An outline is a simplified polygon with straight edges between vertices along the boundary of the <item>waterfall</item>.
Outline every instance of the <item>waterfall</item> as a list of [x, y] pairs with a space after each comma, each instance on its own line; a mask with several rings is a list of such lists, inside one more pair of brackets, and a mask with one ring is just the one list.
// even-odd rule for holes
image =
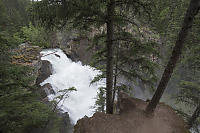
[[[55, 93], [56, 94], [52, 94], [48, 95], [49, 101], [51, 101], [58, 96], [62, 94], [61, 90], [67, 89], [71, 87], [74, 87], [78, 90], [69, 93], [67, 98], [62, 100], [58, 105], [59, 109], [60, 109], [64, 112], [68, 112], [69, 116], [71, 120], [72, 124], [76, 124], [77, 120], [84, 117], [84, 116], [88, 116], [88, 117], [92, 116], [95, 110], [91, 107], [95, 105], [95, 97], [97, 96], [98, 88], [103, 86], [104, 88], [105, 86], [105, 80], [101, 80], [101, 81], [95, 84], [90, 85], [91, 80], [98, 74], [100, 74], [100, 71], [96, 70], [96, 69], [86, 65], [82, 66], [81, 62], [74, 62], [66, 56], [62, 50], [58, 49], [47, 49], [49, 50], [44, 50], [41, 52], [42, 56], [41, 60], [46, 60], [50, 62], [52, 65], [52, 75], [40, 84], [42, 86], [48, 83], [51, 84], [52, 87]], [[144, 96], [145, 95], [141, 92], [141, 88], [139, 88], [133, 84], [130, 85], [135, 87], [135, 96], [139, 98], [143, 98]], [[128, 82], [124, 79], [120, 79], [120, 82], [124, 83], [128, 85], [131, 84]], [[192, 133], [197, 133], [194, 131], [192, 131]]]
[[90, 85], [91, 80], [98, 74], [101, 72], [89, 66], [85, 65], [84, 66], [79, 62], [73, 62], [66, 56], [62, 50], [58, 49], [50, 49], [48, 50], [44, 50], [41, 52], [42, 56], [41, 60], [46, 60], [50, 62], [52, 65], [53, 73], [51, 76], [41, 83], [41, 86], [47, 83], [51, 84], [55, 93], [56, 94], [51, 94], [48, 97], [50, 102], [51, 101], [60, 95], [61, 95], [61, 90], [67, 89], [71, 87], [75, 87], [78, 91], [73, 91], [69, 93], [67, 98], [62, 100], [58, 105], [59, 109], [60, 109], [64, 112], [68, 112], [68, 113], [73, 124], [75, 124], [76, 123], [78, 119], [85, 117], [83, 116], [88, 116], [88, 117], [92, 116], [94, 112], [94, 108], [91, 107], [94, 106], [95, 102], [95, 97], [97, 96], [98, 88], [106, 85], [104, 80], [98, 82], [98, 83]]

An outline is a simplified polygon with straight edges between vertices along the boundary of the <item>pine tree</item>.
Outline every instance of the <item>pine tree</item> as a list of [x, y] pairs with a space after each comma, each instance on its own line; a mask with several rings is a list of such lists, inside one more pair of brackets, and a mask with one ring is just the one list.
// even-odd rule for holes
[[200, 96], [200, 90], [199, 86], [200, 84], [198, 80], [199, 78], [195, 79], [197, 80], [192, 80], [192, 76], [190, 79], [190, 81], [182, 81], [180, 84], [180, 92], [178, 93], [177, 100], [180, 102], [185, 104], [186, 105], [191, 107], [191, 111], [193, 111], [192, 115], [191, 116], [187, 113], [178, 109], [181, 111], [179, 111], [185, 118], [187, 122], [189, 130], [191, 127], [196, 128], [194, 127], [199, 125], [195, 123], [198, 123], [197, 120], [200, 115]]
[[172, 74], [175, 67], [176, 63], [179, 58], [180, 57], [184, 42], [186, 39], [187, 33], [188, 35], [189, 30], [192, 26], [194, 17], [197, 15], [200, 7], [200, 2], [197, 0], [191, 0], [190, 5], [188, 8], [188, 9], [185, 16], [181, 31], [180, 32], [174, 48], [172, 54], [172, 55], [168, 63], [162, 76], [161, 81], [160, 81], [157, 89], [152, 99], [148, 105], [146, 109], [147, 114], [148, 113], [152, 113], [156, 107], [159, 102], [160, 99], [163, 94], [163, 93]]
[[184, 104], [186, 108], [189, 108], [189, 111], [186, 112], [183, 108], [178, 109], [181, 114], [182, 114], [186, 121], [189, 129], [197, 130], [199, 128], [197, 128], [199, 124], [198, 118], [200, 115], [200, 91], [200, 87], [199, 89], [200, 83], [199, 81], [200, 77], [200, 70], [199, 65], [200, 67], [200, 61], [199, 63], [200, 56], [198, 53], [198, 52], [200, 49], [200, 47], [197, 45], [193, 46], [190, 46], [190, 49], [188, 48], [182, 61], [181, 64], [184, 64], [184, 76], [182, 76], [181, 81], [179, 85], [179, 92], [177, 95], [177, 99], [179, 104], [182, 103]]
[[43, 126], [47, 119], [50, 114], [50, 110], [48, 106], [41, 102], [40, 96], [37, 94], [36, 87], [32, 85], [34, 77], [30, 76], [33, 70], [31, 68], [19, 65], [13, 64], [12, 65], [10, 56], [14, 53], [10, 53], [11, 49], [15, 48], [19, 45], [17, 40], [23, 38], [16, 38], [16, 34], [19, 32], [21, 27], [26, 25], [28, 21], [27, 15], [25, 9], [30, 5], [29, 1], [21, 0], [0, 0], [0, 30], [1, 28], [0, 35], [0, 121], [0, 132], [7, 133], [13, 133], [11, 132], [19, 133], [23, 133], [30, 132], [34, 128], [38, 128]]
[[[51, 25], [55, 26], [56, 25], [61, 27], [68, 22], [72, 20], [74, 27], [83, 29], [88, 30], [92, 30], [90, 29], [95, 28], [106, 27], [106, 31], [105, 35], [106, 39], [106, 67], [106, 105], [107, 113], [113, 113], [112, 97], [113, 93], [113, 46], [116, 42], [115, 41], [115, 26], [117, 23], [126, 24], [135, 24], [134, 19], [129, 19], [130, 16], [134, 17], [141, 13], [147, 13], [148, 15], [149, 3], [138, 0], [136, 1], [125, 0], [123, 1], [107, 0], [109, 1], [89, 0], [71, 0], [65, 1], [67, 0], [57, 1], [44, 0], [35, 4], [36, 10], [38, 6], [37, 14], [39, 19], [43, 22], [49, 26]], [[119, 38], [116, 40], [123, 40], [127, 42], [133, 41], [129, 38]], [[123, 14], [119, 14], [119, 8], [123, 9]], [[44, 9], [40, 7], [45, 7]]]
[[2, 38], [2, 36], [0, 36], [0, 46], [1, 44], [0, 51], [1, 51], [0, 58], [0, 90], [0, 128], [1, 126], [0, 132], [7, 133], [15, 132], [16, 133], [21, 133], [30, 132], [30, 129], [40, 127], [42, 127], [46, 120], [47, 120], [49, 113], [50, 115], [50, 110], [47, 105], [46, 105], [40, 101], [40, 98], [35, 91], [36, 89], [35, 87], [30, 85], [32, 82], [33, 77], [30, 76], [30, 72], [32, 71], [30, 68], [18, 65], [11, 64], [9, 56], [10, 56], [9, 52], [8, 52], [10, 48], [9, 46], [9, 42], [6, 38]]

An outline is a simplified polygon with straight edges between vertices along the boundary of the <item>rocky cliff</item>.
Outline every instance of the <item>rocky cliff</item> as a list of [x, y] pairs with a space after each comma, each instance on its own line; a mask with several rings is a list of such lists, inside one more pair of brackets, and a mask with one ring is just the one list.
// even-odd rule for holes
[[127, 95], [121, 92], [120, 97], [120, 114], [116, 115], [113, 115], [101, 113], [96, 113], [92, 116], [94, 117], [88, 118], [86, 117], [78, 121], [77, 125], [75, 126], [74, 133], [189, 133], [189, 131], [185, 128], [185, 124], [182, 118], [178, 116], [177, 115], [171, 107], [162, 103], [159, 104], [155, 111], [153, 115], [149, 115], [144, 112], [144, 110], [147, 104], [147, 102], [138, 99], [132, 98]]
[[[30, 74], [30, 76], [34, 77], [34, 79], [32, 85], [37, 85], [37, 90], [36, 90], [40, 95], [41, 99], [40, 100], [45, 103], [49, 105], [50, 108], [52, 108], [52, 106], [50, 102], [48, 102], [48, 97], [46, 97], [50, 94], [53, 94], [54, 92], [51, 85], [50, 84], [46, 84], [42, 86], [39, 84], [49, 77], [52, 73], [52, 67], [49, 61], [43, 61], [40, 59], [41, 57], [40, 53], [42, 49], [40, 47], [36, 46], [29, 45], [28, 43], [23, 43], [25, 44], [22, 44], [17, 48], [13, 50], [12, 51], [13, 55], [12, 56], [11, 61], [13, 64], [17, 64], [27, 66], [28, 66], [33, 69], [32, 70]], [[31, 133], [46, 133], [57, 132], [58, 130], [58, 133], [72, 133], [73, 126], [71, 124], [68, 113], [61, 113], [61, 111], [60, 110], [56, 110], [55, 113], [55, 119], [49, 121], [47, 125], [45, 130], [43, 129], [33, 129]]]

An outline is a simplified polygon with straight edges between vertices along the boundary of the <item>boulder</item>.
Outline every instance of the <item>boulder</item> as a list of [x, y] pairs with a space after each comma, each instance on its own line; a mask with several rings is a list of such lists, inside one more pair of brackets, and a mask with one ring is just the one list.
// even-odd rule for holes
[[52, 66], [50, 62], [45, 60], [42, 60], [41, 63], [41, 67], [38, 72], [38, 76], [36, 80], [36, 85], [40, 85], [40, 83], [41, 83], [46, 79], [52, 74]]
[[20, 47], [17, 48], [12, 50], [13, 56], [12, 55], [11, 60], [12, 64], [18, 64], [26, 66], [28, 66], [32, 67], [37, 66], [40, 58], [40, 54], [41, 48], [37, 46], [33, 46], [28, 43], [24, 43], [18, 46]]
[[78, 121], [74, 129], [74, 133], [189, 133], [189, 131], [185, 128], [186, 126], [182, 118], [177, 115], [173, 109], [169, 106], [162, 103], [159, 104], [156, 109], [154, 113], [150, 115], [145, 112], [144, 110], [148, 103], [142, 100], [138, 99], [132, 98], [125, 94], [120, 94], [120, 114], [113, 114], [115, 115], [100, 113], [96, 113], [90, 118], [84, 118]]
[[[43, 99], [45, 99], [48, 95], [53, 94], [55, 94], [55, 92], [52, 87], [51, 84], [47, 83], [45, 85], [41, 86], [39, 91], [42, 98]], [[47, 98], [47, 100], [48, 100], [48, 99]]]
[[72, 133], [73, 131], [73, 123], [72, 125], [69, 117], [69, 115], [66, 111], [65, 113], [61, 113], [59, 114], [61, 118], [60, 126], [59, 133]]

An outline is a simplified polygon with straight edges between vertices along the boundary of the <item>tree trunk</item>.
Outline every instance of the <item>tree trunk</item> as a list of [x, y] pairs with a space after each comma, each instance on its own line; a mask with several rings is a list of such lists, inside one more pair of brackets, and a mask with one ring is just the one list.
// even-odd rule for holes
[[106, 113], [111, 114], [113, 113], [112, 96], [113, 80], [113, 38], [114, 30], [113, 21], [114, 11], [115, 5], [114, 0], [110, 0], [109, 4], [108, 2], [107, 13], [107, 43], [106, 41], [107, 49], [107, 58], [106, 75]]
[[197, 16], [200, 6], [200, 0], [191, 0], [185, 16], [181, 31], [180, 31], [174, 48], [173, 49], [172, 55], [166, 67], [159, 84], [155, 93], [152, 99], [148, 105], [146, 109], [147, 114], [148, 113], [152, 113], [156, 107], [159, 102], [168, 83], [175, 67], [176, 63], [180, 57], [183, 46], [185, 40], [189, 30], [192, 26], [193, 20], [195, 16], [196, 14]]
[[[113, 93], [112, 104], [114, 107], [114, 102], [116, 94], [117, 88], [117, 77], [118, 69], [117, 71], [118, 67], [118, 63], [117, 65], [118, 61], [118, 59], [116, 59], [115, 69], [114, 76], [114, 84]], [[118, 54], [118, 52], [116, 53]], [[118, 56], [119, 55], [117, 55], [117, 56]], [[117, 57], [116, 56], [116, 58], [117, 58]]]
[[115, 69], [114, 80], [113, 94], [112, 100], [112, 104], [114, 107], [114, 102], [116, 93], [117, 81], [117, 77], [116, 72], [117, 74], [117, 69]]
[[189, 119], [188, 124], [188, 129], [192, 128], [193, 125], [196, 120], [200, 115], [200, 105], [198, 105], [191, 118]]

